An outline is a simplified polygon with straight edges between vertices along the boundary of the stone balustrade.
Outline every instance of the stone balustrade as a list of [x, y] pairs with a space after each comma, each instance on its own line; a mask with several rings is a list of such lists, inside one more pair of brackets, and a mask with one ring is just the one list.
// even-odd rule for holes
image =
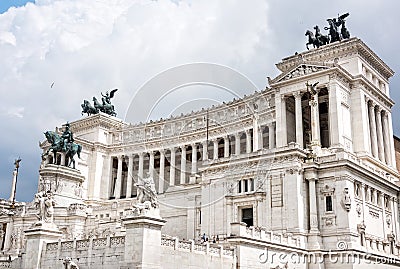
[[192, 240], [180, 240], [176, 237], [172, 238], [161, 238], [161, 246], [175, 250], [182, 251], [191, 252], [199, 254], [207, 254], [221, 257], [223, 256], [230, 257], [234, 258], [234, 249], [227, 248], [223, 248], [223, 246], [216, 246], [207, 242], [203, 244], [199, 244]]
[[231, 223], [231, 236], [245, 237], [248, 238], [259, 240], [270, 243], [281, 244], [281, 245], [297, 247], [302, 247], [300, 238], [295, 237], [290, 233], [276, 233], [272, 231], [267, 231], [265, 227], [246, 227], [246, 223]]

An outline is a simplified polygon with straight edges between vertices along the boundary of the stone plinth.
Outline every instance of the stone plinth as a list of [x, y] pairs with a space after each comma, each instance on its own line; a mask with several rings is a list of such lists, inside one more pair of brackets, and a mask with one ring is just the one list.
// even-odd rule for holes
[[27, 240], [26, 243], [26, 252], [23, 257], [23, 265], [22, 269], [40, 269], [40, 263], [43, 247], [45, 243], [57, 241], [58, 239], [62, 237], [62, 232], [60, 231], [52, 225], [46, 225], [38, 225], [25, 231], [24, 232]]
[[82, 185], [85, 179], [79, 170], [60, 165], [48, 164], [41, 169], [40, 169], [39, 173], [41, 178], [39, 184], [39, 191], [47, 191], [49, 190], [54, 193], [54, 199], [58, 207], [67, 207], [71, 204], [82, 203], [82, 195], [83, 189]]
[[167, 222], [159, 217], [149, 216], [147, 213], [146, 215], [132, 216], [123, 219], [123, 223], [126, 229], [125, 246], [125, 260], [120, 268], [145, 268], [147, 269], [162, 268], [161, 259], [161, 228]]

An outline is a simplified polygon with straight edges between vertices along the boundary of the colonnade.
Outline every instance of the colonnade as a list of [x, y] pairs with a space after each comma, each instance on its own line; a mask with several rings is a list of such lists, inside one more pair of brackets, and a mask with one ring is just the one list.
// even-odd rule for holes
[[368, 114], [368, 119], [370, 131], [371, 151], [372, 156], [376, 158], [390, 166], [392, 163], [391, 148], [390, 143], [389, 118], [389, 113], [372, 100], [367, 100]]
[[203, 165], [203, 162], [223, 158], [228, 158], [257, 151], [263, 148], [271, 149], [275, 147], [275, 122], [265, 125], [259, 126], [256, 130], [252, 129], [247, 129], [233, 134], [220, 137], [215, 137], [205, 141], [194, 142], [187, 145], [172, 146], [167, 148], [114, 156], [110, 157], [110, 166], [111, 172], [109, 194], [109, 198], [113, 199], [128, 198], [136, 196], [136, 184], [140, 178], [153, 177], [157, 192], [162, 193], [170, 186], [181, 185], [191, 183], [190, 178], [195, 177], [199, 167]]

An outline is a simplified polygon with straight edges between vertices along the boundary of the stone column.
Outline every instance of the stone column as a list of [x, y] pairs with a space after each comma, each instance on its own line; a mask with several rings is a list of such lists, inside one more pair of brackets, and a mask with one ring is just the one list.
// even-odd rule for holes
[[218, 139], [214, 139], [213, 142], [213, 158], [214, 160], [218, 159]]
[[181, 148], [181, 171], [180, 180], [180, 184], [184, 184], [186, 180], [186, 147], [184, 144]]
[[259, 150], [260, 149], [260, 145], [261, 143], [262, 146], [262, 142], [260, 143], [259, 139], [259, 132], [258, 115], [256, 114], [254, 114], [253, 121], [253, 147], [252, 151], [255, 152]]
[[371, 136], [371, 149], [373, 157], [378, 157], [378, 152], [377, 137], [377, 133], [375, 117], [375, 104], [371, 101], [372, 102], [368, 105], [369, 113], [370, 128]]
[[271, 149], [275, 147], [275, 128], [273, 124], [274, 123], [270, 123], [268, 126], [269, 130], [269, 149]]
[[321, 146], [320, 139], [320, 129], [319, 116], [319, 112], [318, 93], [311, 98], [313, 99], [309, 101], [309, 103], [311, 110], [311, 137], [312, 135], [311, 144], [313, 148], [313, 149], [322, 147]]
[[224, 156], [225, 158], [229, 157], [229, 142], [230, 144], [229, 136], [225, 136], [224, 139]]
[[383, 134], [384, 146], [385, 160], [387, 165], [390, 166], [391, 166], [391, 159], [390, 140], [389, 128], [388, 119], [388, 112], [386, 111], [385, 110], [382, 116], [383, 118], [382, 126], [383, 124]]
[[302, 101], [301, 103], [302, 94], [299, 90], [297, 93], [296, 91], [293, 95], [295, 99], [295, 108], [296, 128], [296, 143], [300, 145], [300, 149], [304, 147], [303, 142], [303, 125], [302, 120], [303, 122], [302, 113]]
[[366, 196], [366, 192], [365, 191], [366, 186], [363, 182], [361, 186], [362, 203], [363, 219], [363, 223], [365, 220], [365, 213], [367, 209], [365, 200]]
[[143, 152], [139, 152], [138, 154], [139, 156], [139, 160], [138, 177], [138, 181], [142, 180], [144, 175], [143, 176], [144, 170], [144, 154]]
[[286, 96], [282, 95], [281, 96], [281, 132], [277, 135], [281, 136], [282, 144], [281, 146], [286, 146], [287, 144], [287, 126], [286, 102]]
[[250, 130], [247, 129], [245, 132], [246, 132], [246, 153], [251, 153], [252, 151], [251, 143], [251, 139]]
[[120, 199], [121, 192], [122, 176], [122, 170], [123, 156], [121, 155], [117, 157], [118, 159], [117, 177], [117, 178], [115, 186], [114, 194], [115, 199]]
[[[17, 175], [17, 168], [15, 168], [13, 172], [12, 186], [9, 201], [14, 201], [15, 195], [14, 197], [16, 187]], [[1, 245], [1, 241], [0, 243]]]
[[176, 154], [175, 147], [172, 147], [170, 150], [171, 154], [170, 155], [171, 160], [170, 161], [170, 179], [169, 184], [170, 186], [174, 186], [175, 184], [175, 174], [176, 158]]
[[376, 115], [377, 134], [378, 142], [378, 156], [380, 161], [384, 162], [384, 149], [383, 138], [381, 114], [382, 109], [378, 106], [377, 108]]
[[240, 133], [236, 133], [235, 136], [235, 155], [240, 155]]
[[127, 183], [126, 194], [126, 198], [130, 198], [132, 195], [132, 188], [133, 170], [133, 156], [134, 155], [130, 154], [128, 160], [128, 168]]
[[154, 153], [155, 152], [151, 151], [149, 153], [149, 173], [150, 177], [154, 179]]
[[164, 180], [165, 174], [165, 153], [163, 149], [162, 149], [158, 152], [160, 152], [160, 165], [159, 176], [158, 193], [163, 193], [164, 191], [164, 184], [165, 178]]
[[192, 174], [196, 174], [197, 172], [197, 146], [194, 142], [191, 146], [192, 148], [192, 161], [191, 172]]
[[203, 160], [204, 161], [208, 160], [208, 141], [204, 141], [202, 144]]

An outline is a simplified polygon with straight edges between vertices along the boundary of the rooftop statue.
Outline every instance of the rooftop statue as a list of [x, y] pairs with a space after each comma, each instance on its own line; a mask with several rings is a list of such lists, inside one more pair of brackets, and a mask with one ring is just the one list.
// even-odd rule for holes
[[[346, 14], [341, 15], [336, 18], [332, 18], [326, 19], [330, 27], [324, 27], [325, 30], [329, 30], [328, 35], [322, 35], [318, 26], [314, 26], [315, 32], [315, 36], [311, 30], [307, 30], [305, 35], [308, 36], [308, 41], [306, 44], [307, 51], [309, 49], [308, 45], [313, 45], [314, 48], [318, 48], [321, 46], [338, 41], [341, 41], [342, 39], [346, 39], [350, 38], [350, 34], [348, 30], [345, 25], [345, 20], [349, 15], [349, 13], [344, 13]], [[340, 32], [339, 27], [341, 27]]]
[[83, 115], [85, 113], [89, 116], [93, 114], [98, 114], [100, 111], [107, 114], [112, 116], [116, 116], [117, 115], [115, 111], [114, 107], [111, 103], [111, 99], [113, 98], [115, 93], [118, 89], [114, 89], [109, 92], [107, 90], [104, 96], [102, 92], [101, 94], [102, 96], [101, 100], [102, 100], [101, 104], [96, 97], [93, 97], [94, 106], [91, 105], [89, 101], [85, 100], [84, 101], [82, 105], [81, 103], [82, 110], [81, 114]]
[[57, 133], [53, 131], [47, 131], [43, 134], [45, 134], [47, 140], [51, 145], [50, 147], [44, 155], [48, 155], [51, 150], [54, 156], [54, 163], [56, 163], [56, 158], [57, 152], [64, 152], [66, 157], [69, 161], [66, 166], [70, 167], [72, 163], [75, 170], [75, 164], [74, 155], [77, 154], [79, 159], [82, 148], [81, 144], [74, 143], [73, 134], [70, 128], [69, 122], [67, 123], [64, 131], [61, 136]]

